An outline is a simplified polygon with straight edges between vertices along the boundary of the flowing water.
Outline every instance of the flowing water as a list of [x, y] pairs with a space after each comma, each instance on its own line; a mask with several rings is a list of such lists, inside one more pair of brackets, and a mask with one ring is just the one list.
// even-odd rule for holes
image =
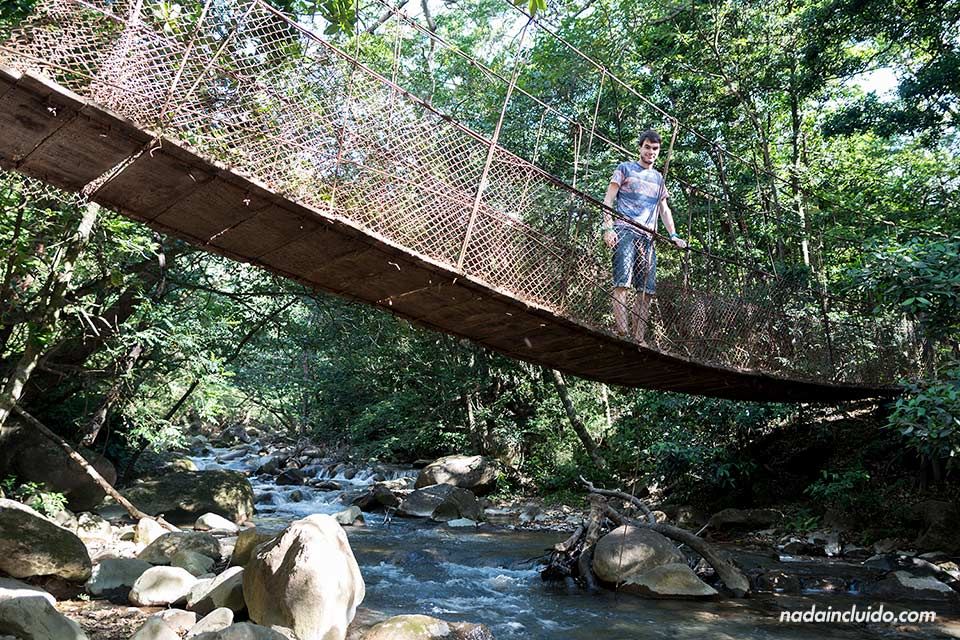
[[[938, 622], [909, 627], [886, 624], [779, 623], [780, 611], [819, 609], [847, 610], [854, 604], [860, 611], [871, 605], [875, 611], [880, 604], [854, 594], [767, 595], [743, 600], [723, 600], [714, 602], [651, 600], [609, 592], [591, 596], [571, 586], [546, 585], [540, 580], [538, 558], [567, 534], [556, 532], [453, 528], [424, 520], [395, 518], [386, 523], [382, 514], [364, 514], [367, 526], [345, 528], [366, 584], [366, 596], [361, 606], [378, 618], [401, 614], [420, 613], [451, 621], [481, 622], [489, 626], [498, 640], [715, 639], [786, 639], [935, 638], [960, 637], [956, 613], [930, 604], [898, 605], [892, 609], [937, 609]], [[315, 513], [335, 513], [347, 508], [340, 499], [345, 491], [360, 490], [373, 482], [373, 472], [364, 472], [351, 479], [332, 477], [342, 488], [331, 492], [297, 486], [277, 486], [272, 479], [249, 477], [259, 500], [255, 520], [259, 526], [280, 529], [291, 521]], [[238, 450], [221, 449], [194, 459], [201, 469], [225, 468], [252, 473], [263, 460], [254, 453], [232, 458]], [[327, 477], [324, 467], [307, 468], [308, 476]], [[398, 471], [394, 476], [414, 473]]]

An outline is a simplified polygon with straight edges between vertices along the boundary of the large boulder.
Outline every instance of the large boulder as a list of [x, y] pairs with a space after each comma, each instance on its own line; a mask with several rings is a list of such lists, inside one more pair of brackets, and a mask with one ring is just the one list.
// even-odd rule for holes
[[387, 509], [390, 508], [395, 509], [400, 505], [400, 501], [394, 493], [383, 483], [376, 483], [365, 493], [352, 500], [352, 505], [356, 506], [362, 510], [367, 512]]
[[222, 516], [236, 523], [244, 522], [252, 516], [254, 511], [254, 496], [252, 488], [246, 477], [239, 472], [222, 470], [211, 470], [195, 472], [182, 471], [166, 473], [161, 477], [143, 479], [128, 489], [125, 497], [147, 513], [163, 513], [166, 520], [178, 525], [191, 525], [201, 516], [209, 512]]
[[445, 621], [424, 615], [398, 615], [374, 626], [363, 636], [364, 640], [494, 640], [493, 635], [486, 626], [480, 624], [464, 623], [449, 623]]
[[[14, 475], [22, 482], [35, 482], [45, 486], [48, 490], [62, 493], [66, 496], [68, 508], [75, 512], [88, 511], [96, 507], [106, 495], [102, 488], [75, 462], [69, 458], [66, 452], [36, 430], [11, 418], [0, 433], [0, 478]], [[111, 485], [116, 483], [117, 475], [112, 463], [101, 455], [81, 447], [77, 450]]]
[[138, 558], [155, 565], [161, 565], [170, 564], [177, 554], [184, 551], [192, 551], [208, 557], [216, 561], [221, 559], [220, 544], [216, 538], [210, 534], [201, 532], [182, 532], [169, 532], [156, 539], [140, 552]]
[[403, 501], [398, 511], [399, 515], [413, 517], [426, 517], [443, 522], [460, 518], [468, 518], [472, 520], [480, 520], [482, 515], [482, 509], [475, 495], [469, 490], [446, 484], [438, 484], [411, 492]]
[[451, 455], [438, 459], [428, 465], [422, 470], [417, 478], [414, 489], [418, 489], [437, 484], [448, 484], [471, 490], [476, 495], [486, 495], [495, 489], [497, 474], [495, 465], [482, 456]]
[[19, 640], [87, 640], [87, 637], [78, 624], [56, 611], [54, 597], [39, 589], [15, 580], [0, 578], [0, 637], [10, 635]]
[[874, 598], [894, 601], [927, 600], [949, 602], [956, 602], [958, 597], [956, 592], [947, 585], [930, 576], [916, 576], [906, 571], [894, 571], [869, 589], [869, 594]]
[[16, 578], [53, 575], [72, 581], [86, 581], [91, 575], [92, 564], [88, 551], [83, 542], [74, 534], [58, 526], [29, 507], [11, 500], [0, 499], [0, 570]]
[[651, 569], [668, 564], [685, 562], [685, 558], [672, 542], [660, 534], [646, 528], [638, 527], [620, 526], [599, 539], [594, 547], [593, 564], [594, 572], [600, 580], [610, 583], [622, 583]]
[[348, 540], [341, 527], [330, 515], [316, 514], [293, 523], [277, 538], [256, 548], [243, 573], [243, 591], [250, 619], [264, 626], [276, 625], [292, 629], [300, 640], [343, 640], [348, 626], [365, 594], [365, 585]]

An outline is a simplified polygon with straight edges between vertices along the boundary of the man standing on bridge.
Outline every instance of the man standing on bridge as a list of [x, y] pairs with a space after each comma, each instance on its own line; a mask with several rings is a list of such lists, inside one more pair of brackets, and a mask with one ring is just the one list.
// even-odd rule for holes
[[669, 196], [663, 176], [653, 166], [660, 153], [661, 139], [658, 133], [648, 129], [639, 138], [640, 160], [621, 163], [614, 172], [604, 198], [604, 205], [619, 212], [616, 221], [608, 210], [603, 215], [603, 241], [614, 251], [613, 266], [614, 301], [613, 310], [616, 329], [619, 334], [626, 336], [630, 334], [627, 299], [629, 288], [633, 287], [638, 291], [633, 304], [634, 330], [633, 335], [638, 341], [643, 342], [649, 319], [651, 301], [656, 292], [656, 260], [655, 239], [657, 215], [661, 218], [672, 242], [681, 249], [688, 245], [676, 232], [671, 210], [666, 201]]

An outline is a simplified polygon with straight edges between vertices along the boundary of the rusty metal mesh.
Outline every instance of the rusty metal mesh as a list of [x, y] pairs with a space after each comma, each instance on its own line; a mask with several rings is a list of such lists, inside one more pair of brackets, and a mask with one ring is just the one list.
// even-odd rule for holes
[[[589, 127], [571, 124], [575, 115], [553, 110], [518, 84], [513, 107], [526, 114], [541, 108], [538, 128], [505, 121], [519, 142], [515, 153], [490, 142], [498, 109], [479, 95], [455, 108], [456, 121], [427, 103], [439, 89], [421, 71], [380, 51], [368, 65], [256, 0], [221, 0], [188, 6], [173, 17], [162, 10], [171, 4], [144, 0], [41, 0], [33, 18], [0, 51], [1, 62], [25, 70], [38, 70], [160, 136], [166, 136], [290, 198], [354, 222], [417, 253], [461, 271], [487, 285], [601, 331], [613, 331], [610, 254], [599, 237], [603, 206], [595, 199], [554, 176], [568, 177], [567, 167], [553, 168], [553, 175], [521, 156], [536, 157], [541, 146], [573, 132], [580, 146]], [[857, 309], [822, 304], [814, 293], [703, 252], [680, 252], [658, 237], [658, 293], [645, 335], [649, 347], [704, 363], [803, 378], [866, 383], [891, 382], [918, 362], [911, 327], [896, 318], [866, 324]], [[506, 77], [486, 68], [490, 92], [502, 99]], [[594, 174], [579, 174], [584, 184], [606, 184], [594, 159]], [[403, 31], [384, 39], [402, 51]]]

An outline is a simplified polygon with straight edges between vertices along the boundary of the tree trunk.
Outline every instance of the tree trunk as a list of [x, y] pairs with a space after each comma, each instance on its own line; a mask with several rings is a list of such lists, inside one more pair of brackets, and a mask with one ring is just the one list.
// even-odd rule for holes
[[552, 380], [564, 407], [565, 411], [573, 429], [582, 443], [588, 455], [598, 469], [605, 469], [607, 465], [605, 460], [599, 455], [596, 444], [578, 415], [571, 399], [563, 377], [559, 371], [551, 369]]
[[85, 446], [92, 446], [104, 424], [111, 409], [122, 396], [125, 381], [145, 351], [141, 343], [136, 343], [123, 358], [117, 369], [122, 370], [89, 420], [82, 429], [82, 437], [80, 443]]
[[160, 524], [172, 531], [179, 531], [176, 527], [168, 523], [161, 516], [152, 516], [141, 511], [125, 498], [97, 472], [95, 468], [89, 463], [65, 441], [54, 433], [42, 423], [16, 404], [12, 409], [42, 434], [63, 449], [71, 459], [77, 464], [109, 495], [128, 512], [131, 517], [138, 520], [147, 517], [156, 519]]

